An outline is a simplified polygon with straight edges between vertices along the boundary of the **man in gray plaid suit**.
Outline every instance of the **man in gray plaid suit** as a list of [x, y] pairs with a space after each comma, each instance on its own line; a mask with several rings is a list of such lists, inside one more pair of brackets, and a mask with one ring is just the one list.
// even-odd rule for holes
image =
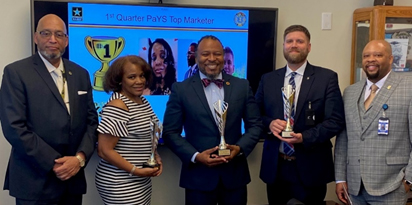
[[342, 202], [356, 204], [385, 204], [396, 205], [405, 204], [412, 179], [412, 159], [411, 155], [412, 129], [412, 76], [408, 76], [403, 73], [397, 73], [391, 70], [393, 58], [390, 44], [383, 40], [375, 40], [368, 43], [363, 50], [362, 59], [363, 69], [368, 77], [345, 89], [343, 97], [345, 111], [346, 129], [339, 134], [336, 140], [335, 155], [335, 165], [336, 193]]

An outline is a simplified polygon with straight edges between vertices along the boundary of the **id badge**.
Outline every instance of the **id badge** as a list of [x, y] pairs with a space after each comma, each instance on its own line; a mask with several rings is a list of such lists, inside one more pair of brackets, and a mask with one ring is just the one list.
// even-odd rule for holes
[[379, 117], [378, 130], [378, 135], [383, 136], [388, 136], [389, 132], [389, 118], [381, 117], [380, 119]]

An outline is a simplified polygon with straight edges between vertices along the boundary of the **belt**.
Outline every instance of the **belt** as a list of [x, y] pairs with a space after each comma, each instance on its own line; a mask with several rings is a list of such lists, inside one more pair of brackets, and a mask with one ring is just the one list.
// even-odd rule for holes
[[293, 161], [297, 159], [296, 158], [295, 156], [288, 156], [282, 153], [279, 153], [279, 158], [285, 160], [289, 161]]

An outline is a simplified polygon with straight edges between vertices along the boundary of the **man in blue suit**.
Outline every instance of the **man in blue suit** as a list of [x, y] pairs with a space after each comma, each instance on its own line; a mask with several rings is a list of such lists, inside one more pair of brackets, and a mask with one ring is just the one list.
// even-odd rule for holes
[[12, 147], [3, 189], [9, 190], [9, 194], [16, 198], [16, 204], [21, 205], [48, 204], [61, 204], [80, 205], [82, 201], [82, 194], [86, 193], [86, 182], [84, 172], [85, 163], [90, 159], [93, 153], [96, 141], [97, 114], [93, 102], [89, 73], [77, 64], [61, 58], [68, 43], [67, 33], [65, 24], [58, 16], [49, 14], [40, 19], [33, 39], [39, 51], [32, 56], [5, 66], [0, 93], [0, 116], [3, 132], [5, 137]]
[[[206, 36], [200, 39], [196, 53], [196, 60], [200, 72], [180, 83], [174, 83], [164, 116], [163, 137], [166, 144], [182, 161], [180, 181], [180, 186], [185, 188], [185, 200], [187, 205], [213, 205], [217, 204], [240, 205], [247, 203], [247, 191], [246, 186], [250, 181], [250, 177], [246, 158], [252, 151], [259, 139], [262, 132], [262, 126], [258, 108], [247, 80], [238, 78], [222, 73], [224, 62], [224, 51], [220, 40], [213, 36]], [[220, 135], [212, 105], [218, 100], [223, 100], [228, 103], [227, 118], [224, 137], [230, 152], [230, 156], [219, 156], [215, 153], [220, 142]], [[243, 135], [241, 129], [242, 119], [245, 125], [245, 132]], [[184, 127], [185, 137], [180, 136]]]
[[[330, 139], [342, 130], [344, 126], [344, 114], [341, 93], [339, 88], [337, 74], [331, 70], [311, 65], [307, 60], [307, 56], [311, 49], [310, 34], [306, 28], [300, 25], [292, 25], [285, 30], [284, 35], [283, 51], [287, 62], [286, 66], [262, 76], [256, 95], [256, 100], [261, 110], [263, 124], [268, 134], [265, 139], [262, 158], [260, 177], [267, 185], [267, 192], [269, 204], [284, 204], [293, 197], [307, 205], [313, 204], [318, 205], [322, 204], [327, 190], [326, 183], [334, 181], [334, 169], [332, 155], [332, 145]], [[286, 127], [284, 104], [281, 88], [289, 84], [295, 86], [295, 98], [292, 104], [292, 115], [293, 131], [290, 136], [282, 137], [281, 133]]]

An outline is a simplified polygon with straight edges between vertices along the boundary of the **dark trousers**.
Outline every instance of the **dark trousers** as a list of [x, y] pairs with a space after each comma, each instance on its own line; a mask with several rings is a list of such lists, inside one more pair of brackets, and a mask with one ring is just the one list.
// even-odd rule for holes
[[247, 201], [247, 190], [246, 185], [240, 188], [234, 189], [226, 189], [222, 183], [219, 183], [218, 187], [214, 190], [210, 191], [202, 191], [189, 189], [185, 189], [185, 205], [215, 205], [217, 204], [222, 205], [246, 205]]
[[[271, 184], [267, 184], [267, 192], [268, 200], [270, 205], [281, 205], [285, 204], [292, 199], [296, 199], [306, 205], [320, 205], [325, 204], [324, 199], [326, 195], [327, 188], [326, 184], [319, 186], [308, 187], [303, 185], [297, 171], [296, 161], [290, 161], [279, 159], [277, 174], [276, 178], [275, 183]], [[308, 166], [307, 169], [311, 169]]]
[[65, 194], [60, 197], [61, 198], [55, 199], [50, 199], [28, 200], [17, 198], [16, 199], [16, 205], [82, 205], [82, 196], [84, 195], [77, 195]]

